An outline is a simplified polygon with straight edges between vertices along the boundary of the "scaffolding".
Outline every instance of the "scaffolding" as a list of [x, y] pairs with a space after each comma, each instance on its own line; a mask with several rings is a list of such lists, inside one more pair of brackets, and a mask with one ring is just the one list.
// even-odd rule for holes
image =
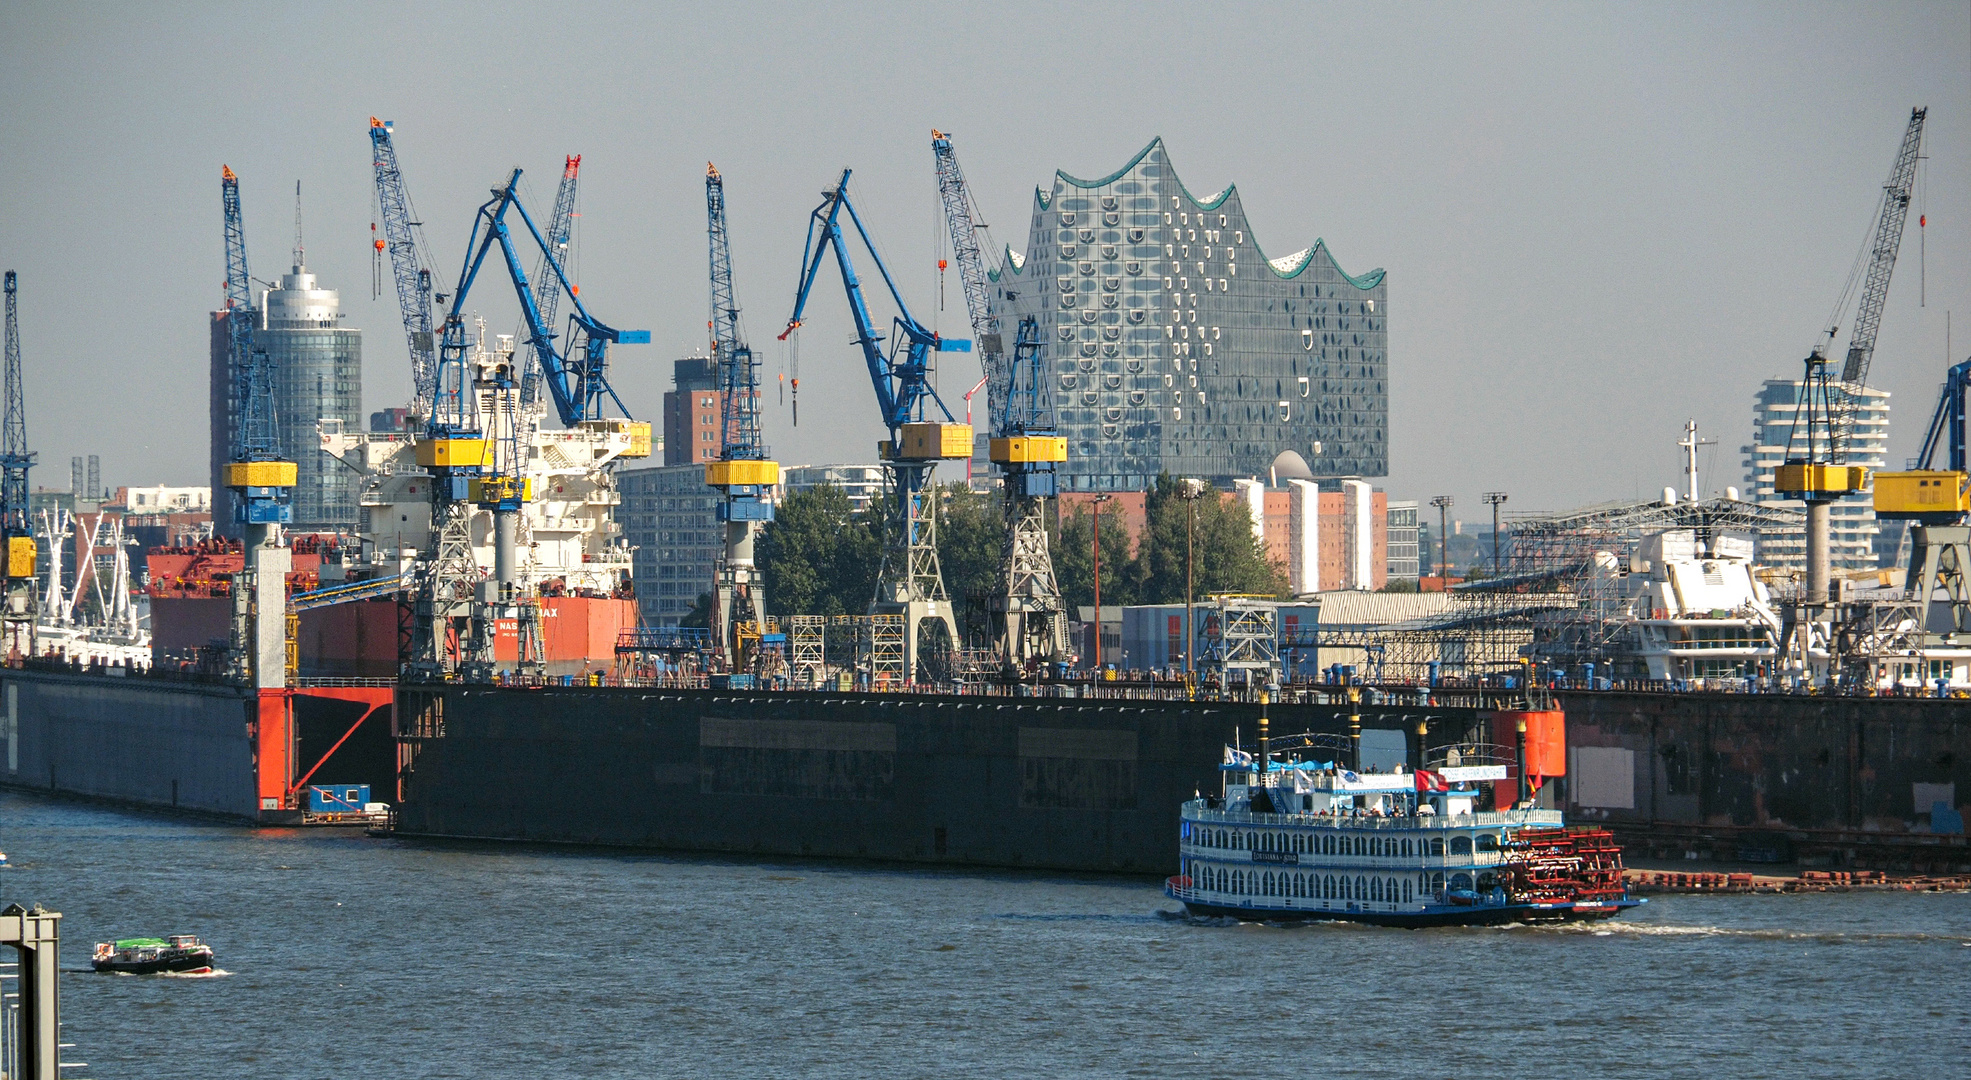
[[1278, 603], [1247, 596], [1220, 595], [1212, 597], [1206, 615], [1199, 666], [1200, 671], [1217, 674], [1223, 682], [1242, 681], [1261, 685], [1278, 681], [1280, 674]]
[[819, 681], [826, 674], [826, 627], [828, 620], [826, 616], [794, 615], [787, 618], [791, 668], [796, 678], [811, 683]]

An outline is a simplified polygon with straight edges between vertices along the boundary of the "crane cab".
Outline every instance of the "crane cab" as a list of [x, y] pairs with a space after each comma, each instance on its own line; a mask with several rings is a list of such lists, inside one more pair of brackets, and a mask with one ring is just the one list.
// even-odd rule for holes
[[1878, 472], [1875, 476], [1873, 500], [1875, 514], [1879, 519], [1916, 521], [1927, 524], [1953, 524], [1971, 512], [1971, 490], [1967, 490], [1967, 473], [1955, 470], [1914, 470], [1901, 472]]

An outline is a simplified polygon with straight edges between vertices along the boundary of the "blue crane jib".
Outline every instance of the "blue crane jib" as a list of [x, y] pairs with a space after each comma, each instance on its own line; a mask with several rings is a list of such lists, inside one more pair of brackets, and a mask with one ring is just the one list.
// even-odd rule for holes
[[[437, 390], [429, 430], [435, 438], [476, 430], [476, 415], [470, 404], [470, 376], [465, 370], [466, 350], [464, 304], [493, 244], [498, 244], [524, 316], [531, 345], [561, 422], [566, 426], [601, 416], [605, 398], [629, 413], [605, 377], [609, 344], [649, 344], [650, 331], [618, 331], [593, 317], [568, 279], [559, 258], [519, 200], [516, 186], [523, 172], [518, 168], [477, 212], [464, 263], [444, 326], [439, 356]], [[509, 208], [517, 212], [555, 279], [543, 285], [567, 291], [573, 310], [569, 315], [580, 344], [566, 348], [556, 347], [557, 334], [545, 323], [535, 287], [522, 267], [506, 217]]]
[[370, 126], [375, 177], [384, 235], [376, 242], [388, 249], [411, 361], [415, 412], [428, 412], [436, 386], [436, 348], [433, 317], [434, 287], [430, 270], [421, 265], [416, 222], [394, 148], [393, 124], [371, 117]]
[[[851, 171], [845, 168], [837, 185], [823, 193], [823, 201], [812, 214], [795, 306], [783, 339], [801, 324], [810, 293], [828, 251], [832, 249], [843, 280], [858, 345], [862, 351], [893, 450], [900, 446], [900, 434], [905, 423], [923, 420], [927, 403], [935, 404], [947, 423], [954, 418], [929, 381], [931, 353], [937, 352], [971, 352], [971, 340], [944, 338], [920, 324], [908, 309], [893, 278], [875, 248], [847, 192]], [[898, 309], [894, 324], [897, 334], [886, 358], [882, 349], [883, 336], [875, 329], [850, 255], [840, 218], [844, 209], [883, 278]]]
[[226, 299], [235, 424], [226, 484], [241, 494], [233, 507], [236, 522], [254, 525], [279, 525], [293, 520], [290, 493], [296, 477], [293, 463], [283, 460], [275, 415], [273, 366], [265, 350], [253, 348], [252, 333], [258, 314], [252, 304], [238, 177], [230, 168], [222, 165], [222, 203], [227, 274]]

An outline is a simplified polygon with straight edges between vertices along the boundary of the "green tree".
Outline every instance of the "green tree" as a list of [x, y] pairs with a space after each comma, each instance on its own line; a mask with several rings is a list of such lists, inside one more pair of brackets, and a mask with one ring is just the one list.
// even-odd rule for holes
[[755, 557], [764, 579], [769, 612], [775, 615], [805, 614], [822, 615], [860, 614], [868, 610], [882, 554], [879, 508], [857, 513], [844, 491], [832, 485], [822, 485], [792, 494], [776, 508], [776, 520], [765, 526], [755, 545]]
[[1183, 499], [1179, 482], [1163, 473], [1146, 498], [1147, 524], [1132, 572], [1137, 603], [1181, 603], [1185, 600], [1188, 530], [1192, 541], [1193, 596], [1201, 598], [1217, 593], [1240, 593], [1273, 596], [1285, 595], [1288, 587], [1283, 575], [1267, 558], [1263, 546], [1253, 534], [1250, 511], [1242, 501], [1226, 499], [1213, 489], [1194, 500]]
[[715, 595], [711, 592], [706, 592], [699, 595], [690, 611], [679, 619], [679, 627], [709, 629], [715, 602]]
[[940, 514], [937, 524], [937, 546], [941, 570], [948, 594], [957, 608], [962, 609], [968, 597], [975, 593], [991, 591], [998, 586], [1005, 539], [1005, 530], [997, 499], [972, 491], [964, 483], [953, 483], [940, 487]]
[[[1077, 506], [1062, 520], [1052, 536], [1051, 556], [1058, 583], [1071, 613], [1076, 607], [1093, 605], [1094, 517], [1085, 506]], [[1131, 549], [1125, 515], [1114, 503], [1101, 504], [1102, 601], [1105, 606], [1134, 603], [1134, 582], [1131, 571]]]

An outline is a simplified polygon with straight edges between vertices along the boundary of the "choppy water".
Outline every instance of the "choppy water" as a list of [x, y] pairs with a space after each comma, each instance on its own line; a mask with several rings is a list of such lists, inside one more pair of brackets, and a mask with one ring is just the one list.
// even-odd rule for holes
[[[88, 1077], [1245, 1076], [1965, 1076], [1971, 1064], [1971, 896], [1926, 894], [1660, 898], [1623, 920], [1589, 929], [1389, 930], [1330, 924], [1285, 928], [1184, 920], [1150, 881], [383, 841], [345, 833], [260, 831], [0, 793], [0, 901], [41, 902], [66, 916], [63, 999], [67, 1060], [89, 1062]], [[170, 932], [198, 933], [214, 945], [224, 975], [204, 978], [98, 976], [85, 970], [93, 941]]]

